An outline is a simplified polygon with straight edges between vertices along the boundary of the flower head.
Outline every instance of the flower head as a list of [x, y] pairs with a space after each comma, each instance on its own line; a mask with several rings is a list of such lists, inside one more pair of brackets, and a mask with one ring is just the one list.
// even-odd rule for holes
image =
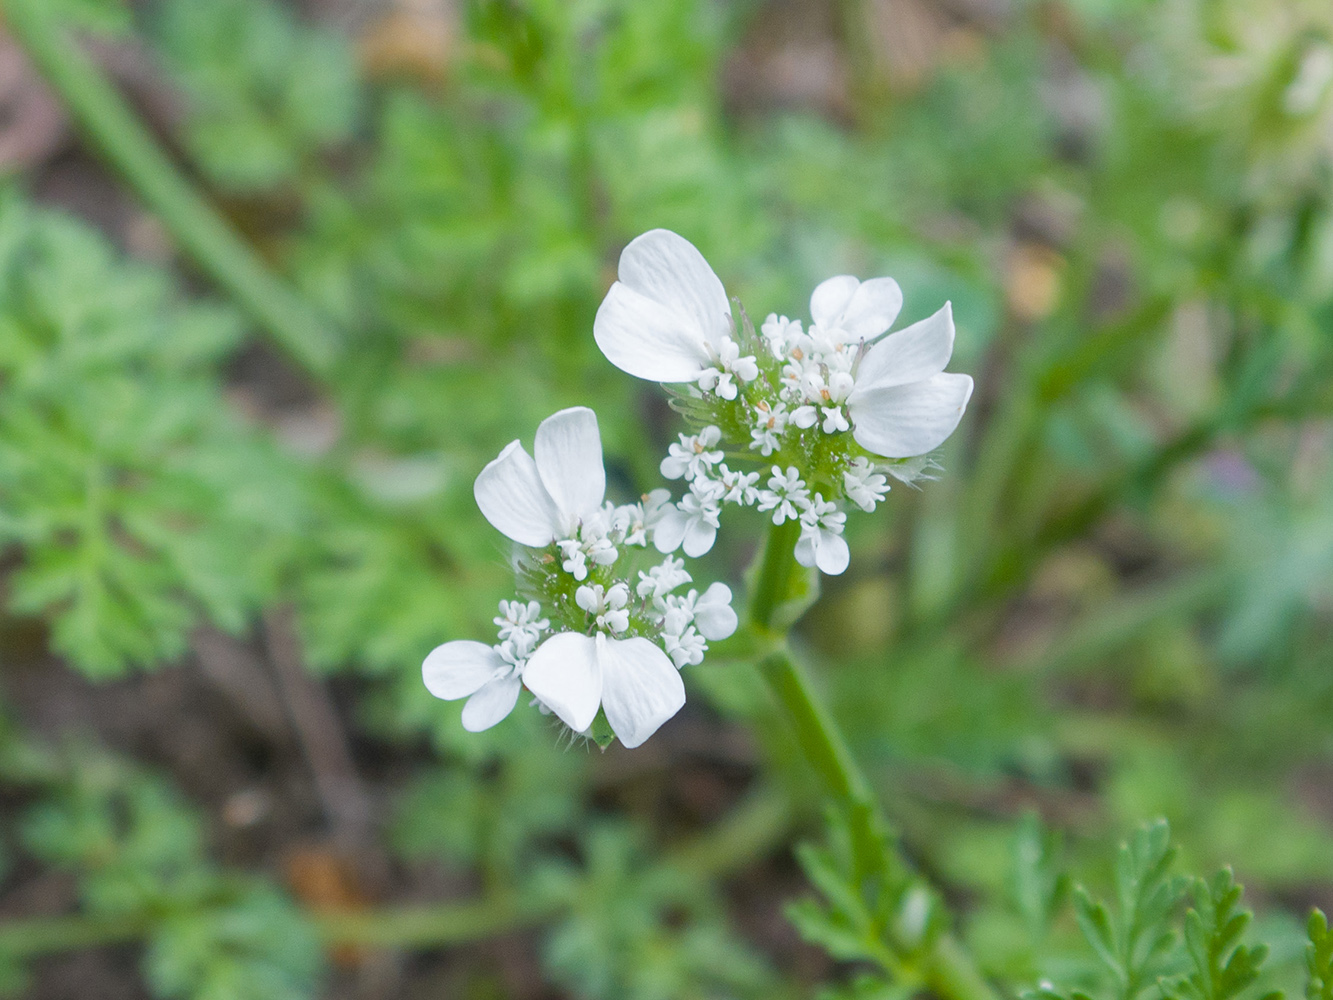
[[[680, 473], [690, 480], [690, 491], [680, 505], [671, 503], [668, 490], [653, 490], [636, 503], [617, 506], [604, 500], [605, 476], [596, 417], [589, 409], [575, 408], [556, 413], [539, 425], [532, 457], [515, 440], [479, 473], [474, 490], [480, 510], [497, 529], [519, 544], [513, 561], [526, 599], [500, 601], [496, 645], [460, 639], [434, 648], [423, 663], [423, 679], [430, 692], [443, 699], [467, 698], [462, 721], [469, 730], [485, 729], [509, 715], [525, 685], [541, 706], [576, 732], [589, 734], [598, 716], [627, 747], [637, 746], [680, 709], [686, 695], [677, 670], [682, 665], [701, 662], [708, 636], [722, 632], [717, 622], [735, 621], [728, 589], [709, 588], [702, 600], [691, 590], [688, 601], [671, 593], [692, 580], [681, 559], [671, 556], [638, 575], [637, 588], [629, 579], [648, 544], [668, 553], [681, 546], [692, 556], [711, 546], [724, 493], [747, 490], [745, 479], [726, 485], [710, 475], [723, 454], [709, 450], [721, 437], [715, 426], [681, 442]], [[683, 625], [677, 629], [677, 605], [690, 607]], [[601, 742], [605, 727], [594, 727]]]
[[[832, 574], [846, 567], [841, 527], [847, 504], [871, 512], [888, 492], [888, 475], [909, 482], [923, 477], [930, 456], [957, 428], [974, 386], [968, 375], [945, 372], [956, 336], [949, 303], [929, 318], [889, 334], [903, 304], [902, 290], [892, 278], [839, 275], [821, 282], [810, 296], [810, 324], [771, 312], [757, 333], [742, 311], [734, 319], [720, 281], [692, 244], [677, 235], [657, 229], [634, 240], [621, 256], [620, 275], [599, 312], [594, 332], [599, 345], [613, 364], [641, 378], [685, 384], [674, 390], [678, 409], [698, 432], [683, 435], [660, 465], [665, 477], [689, 481], [690, 492], [663, 513], [654, 542], [660, 550], [698, 555], [712, 547], [722, 506], [732, 503], [771, 511], [775, 524], [802, 518], [801, 560]], [[758, 487], [759, 472], [733, 471], [724, 461], [744, 463], [747, 457], [776, 469], [765, 490]], [[810, 494], [818, 488], [818, 503], [833, 507], [812, 512]]]

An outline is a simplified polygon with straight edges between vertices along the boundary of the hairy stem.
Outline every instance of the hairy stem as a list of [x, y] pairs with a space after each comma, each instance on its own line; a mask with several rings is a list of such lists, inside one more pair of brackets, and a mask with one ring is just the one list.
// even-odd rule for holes
[[[865, 776], [854, 759], [835, 720], [817, 696], [804, 670], [786, 647], [773, 650], [760, 661], [760, 669], [789, 719], [799, 747], [835, 802], [843, 809], [849, 822], [858, 871], [866, 872], [882, 871], [885, 866], [907, 868], [905, 861], [895, 853], [889, 859], [880, 856], [890, 842], [884, 833], [890, 828]], [[958, 941], [946, 933], [935, 938], [927, 954], [914, 962], [925, 986], [945, 1000], [996, 1000], [996, 995]], [[791, 530], [788, 523], [771, 529], [750, 608], [751, 625], [762, 631], [771, 631], [774, 610], [790, 590], [795, 565], [794, 544], [798, 532]]]
[[302, 299], [277, 279], [221, 216], [192, 187], [105, 76], [53, 20], [48, 0], [0, 0], [6, 25], [62, 99], [69, 113], [203, 271], [228, 293], [274, 341], [309, 373], [321, 379], [334, 361], [335, 350], [334, 330]]

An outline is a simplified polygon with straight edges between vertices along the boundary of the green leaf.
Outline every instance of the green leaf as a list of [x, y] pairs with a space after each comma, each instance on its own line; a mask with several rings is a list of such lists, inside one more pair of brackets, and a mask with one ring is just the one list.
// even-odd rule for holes
[[1177, 904], [1184, 891], [1186, 879], [1169, 874], [1177, 850], [1170, 844], [1169, 827], [1164, 819], [1141, 827], [1118, 851], [1115, 867], [1115, 906], [1093, 899], [1081, 886], [1075, 890], [1075, 912], [1081, 931], [1103, 965], [1112, 973], [1120, 1000], [1133, 1000], [1168, 969], [1169, 952], [1176, 936], [1170, 924]]
[[1268, 953], [1267, 945], [1247, 946], [1240, 944], [1240, 939], [1253, 914], [1239, 906], [1243, 890], [1235, 881], [1230, 868], [1223, 868], [1211, 882], [1197, 879], [1193, 887], [1195, 906], [1188, 911], [1185, 921], [1185, 943], [1193, 970], [1186, 977], [1162, 982], [1165, 995], [1183, 1000], [1232, 1000], [1257, 980]]

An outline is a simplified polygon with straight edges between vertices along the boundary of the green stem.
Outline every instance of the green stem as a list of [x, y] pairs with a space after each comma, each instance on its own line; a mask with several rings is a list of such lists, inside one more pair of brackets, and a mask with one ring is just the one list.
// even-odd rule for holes
[[10, 921], [0, 926], [0, 955], [23, 958], [101, 946], [129, 943], [141, 938], [149, 931], [151, 924], [145, 919], [121, 916], [111, 917], [63, 916]]
[[754, 587], [749, 613], [750, 621], [753, 626], [766, 632], [772, 631], [775, 611], [787, 597], [796, 565], [794, 552], [800, 529], [800, 521], [788, 520], [781, 525], [775, 525], [770, 530]]
[[[854, 759], [837, 724], [814, 691], [806, 674], [786, 647], [773, 650], [760, 661], [760, 669], [786, 713], [803, 754], [848, 818], [857, 870], [866, 873], [882, 871], [886, 862], [905, 870], [907, 864], [896, 855], [886, 859], [882, 855], [889, 843], [886, 837], [889, 826], [865, 776]], [[949, 934], [938, 935], [917, 965], [925, 987], [947, 1000], [996, 1000], [996, 994], [957, 940]], [[755, 586], [750, 611], [751, 624], [760, 631], [771, 631], [774, 610], [790, 589], [795, 566], [794, 543], [798, 535], [785, 524], [771, 529]]]
[[195, 191], [113, 86], [51, 16], [49, 0], [0, 0], [7, 26], [64, 102], [67, 110], [197, 264], [249, 314], [295, 360], [316, 378], [325, 377], [335, 358], [334, 331], [302, 299], [273, 276], [223, 218]]
[[500, 894], [473, 902], [416, 907], [319, 914], [312, 918], [322, 938], [329, 945], [353, 945], [396, 948], [435, 947], [471, 942], [543, 923], [560, 913], [563, 907], [552, 903], [537, 905], [515, 896]]

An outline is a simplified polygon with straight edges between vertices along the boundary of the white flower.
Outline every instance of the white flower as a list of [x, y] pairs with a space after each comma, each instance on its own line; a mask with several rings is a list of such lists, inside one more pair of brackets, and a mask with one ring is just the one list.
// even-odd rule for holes
[[584, 524], [589, 527], [604, 522], [602, 506], [606, 486], [600, 438], [595, 413], [584, 406], [559, 411], [539, 424], [534, 445], [535, 461], [516, 439], [482, 470], [474, 484], [474, 495], [479, 508], [488, 521], [504, 535], [523, 545], [540, 549], [559, 539], [573, 539]]
[[786, 520], [795, 520], [809, 504], [809, 494], [804, 481], [800, 479], [798, 470], [793, 466], [789, 466], [785, 473], [776, 464], [772, 469], [773, 474], [767, 482], [768, 490], [761, 491], [757, 506], [760, 511], [773, 510], [773, 524], [780, 525]]
[[686, 665], [697, 665], [701, 663], [707, 650], [707, 645], [704, 639], [692, 625], [686, 625], [681, 632], [663, 631], [662, 638], [664, 647], [677, 669], [681, 669]]
[[852, 421], [854, 440], [870, 452], [892, 458], [902, 458], [922, 455], [941, 445], [957, 427], [972, 391], [973, 381], [969, 375], [943, 372], [951, 355], [955, 332], [949, 303], [934, 315], [888, 336], [871, 346], [857, 366], [855, 387], [847, 398], [847, 409]]
[[790, 422], [799, 428], [806, 429], [818, 422], [818, 411], [815, 406], [807, 404], [797, 407], [791, 414]]
[[473, 640], [455, 640], [436, 647], [424, 660], [422, 670], [424, 684], [433, 696], [445, 700], [468, 699], [462, 714], [462, 724], [467, 731], [476, 732], [487, 729], [504, 719], [515, 706], [522, 683], [520, 678], [525, 668], [523, 653], [530, 647], [518, 645], [512, 639], [495, 648]]
[[728, 585], [715, 581], [701, 596], [697, 590], [692, 589], [683, 597], [669, 597], [666, 601], [669, 612], [674, 611], [684, 613], [686, 623], [695, 625], [703, 637], [711, 641], [718, 641], [732, 636], [738, 625], [738, 617], [731, 605], [732, 593]]
[[720, 397], [727, 400], [734, 400], [738, 393], [737, 385], [732, 381], [733, 375], [743, 383], [752, 381], [758, 377], [758, 369], [754, 356], [740, 357], [740, 347], [729, 338], [724, 338], [718, 349], [718, 357], [716, 366], [708, 368], [700, 374], [697, 381], [701, 390], [715, 392]]
[[725, 489], [721, 483], [696, 477], [691, 483], [690, 489], [676, 506], [665, 511], [654, 532], [654, 544], [660, 552], [669, 553], [682, 546], [686, 555], [696, 558], [709, 551], [713, 546], [719, 524], [721, 491]]
[[761, 400], [756, 406], [755, 424], [751, 432], [752, 441], [749, 448], [760, 450], [762, 455], [767, 457], [780, 447], [782, 438], [789, 418], [785, 404], [780, 402], [771, 407]]
[[840, 406], [833, 407], [821, 407], [824, 417], [822, 429], [825, 433], [830, 434], [848, 430], [850, 426]]
[[722, 497], [723, 502], [736, 503], [747, 506], [756, 502], [760, 491], [755, 486], [761, 475], [757, 472], [733, 472], [723, 463], [718, 470], [719, 481], [726, 490]]
[[815, 289], [811, 296], [812, 336], [832, 346], [866, 341], [888, 330], [901, 309], [902, 295], [898, 284], [891, 278], [884, 277], [861, 282], [853, 276], [844, 275], [827, 279]]
[[678, 670], [663, 649], [644, 637], [616, 639], [599, 632], [592, 636], [567, 631], [551, 637], [534, 652], [523, 672], [523, 683], [573, 731], [583, 733], [591, 726], [600, 705], [614, 733], [627, 748], [638, 747], [685, 704], [685, 691]]
[[707, 477], [712, 466], [722, 460], [724, 453], [720, 450], [713, 450], [721, 438], [721, 432], [717, 426], [709, 425], [693, 436], [679, 435], [680, 444], [670, 444], [668, 455], [660, 464], [660, 471], [664, 478], [672, 480], [683, 478], [689, 481], [701, 475]]
[[656, 524], [663, 510], [670, 500], [670, 491], [660, 488], [643, 495], [640, 502], [617, 508], [617, 529], [623, 534], [623, 544], [635, 546], [646, 546], [649, 542]]
[[885, 476], [877, 473], [875, 465], [863, 457], [857, 457], [844, 474], [845, 495], [867, 513], [873, 512], [877, 504], [882, 501], [890, 488]]
[[847, 514], [838, 510], [836, 503], [824, 501], [821, 495], [816, 494], [801, 515], [801, 534], [795, 548], [795, 557], [802, 566], [817, 566], [823, 572], [830, 575], [838, 575], [845, 571], [849, 563], [849, 547], [842, 535]]
[[575, 603], [586, 612], [595, 616], [596, 627], [600, 630], [618, 633], [625, 631], [629, 625], [629, 615], [626, 607], [629, 597], [628, 586], [622, 582], [616, 582], [607, 592], [601, 584], [585, 585], [578, 587], [575, 594]]
[[651, 600], [663, 598], [677, 587], [692, 581], [692, 577], [684, 568], [684, 560], [669, 556], [659, 565], [651, 567], [647, 572], [639, 571], [640, 581], [635, 589], [639, 597]]
[[587, 557], [578, 540], [564, 540], [558, 543], [562, 554], [561, 568], [579, 581], [587, 578]]
[[761, 326], [761, 333], [774, 357], [780, 360], [786, 358], [791, 350], [796, 347], [803, 333], [801, 321], [770, 313]]
[[516, 635], [528, 637], [530, 645], [534, 645], [541, 632], [549, 627], [549, 619], [539, 618], [542, 609], [537, 601], [522, 602], [501, 600], [499, 604], [500, 616], [492, 619], [499, 628], [498, 638], [503, 642]]
[[724, 287], [699, 251], [682, 236], [661, 228], [639, 235], [621, 253], [617, 280], [598, 309], [594, 322], [594, 339], [611, 364], [632, 375], [652, 381], [671, 383], [695, 382], [706, 369], [723, 367], [723, 347], [732, 329], [730, 305]]

